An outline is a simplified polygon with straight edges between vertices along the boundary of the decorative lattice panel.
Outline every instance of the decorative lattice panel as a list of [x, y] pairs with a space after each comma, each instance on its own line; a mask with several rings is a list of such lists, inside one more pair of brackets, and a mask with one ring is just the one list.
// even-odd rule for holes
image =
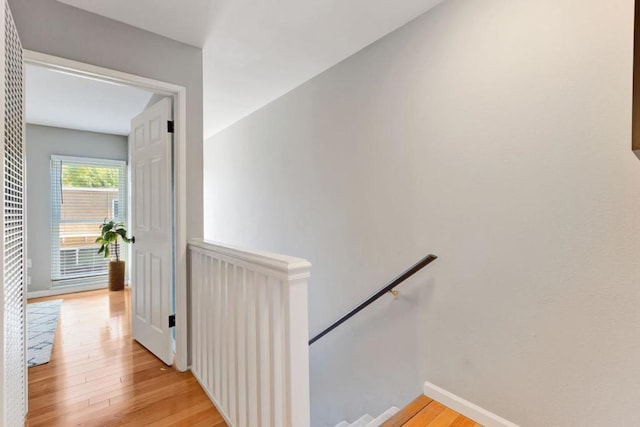
[[23, 297], [24, 287], [23, 279], [24, 257], [23, 191], [24, 163], [23, 124], [23, 72], [22, 49], [8, 4], [5, 2], [5, 99], [4, 172], [3, 176], [4, 198], [3, 220], [4, 232], [4, 345], [4, 400], [4, 426], [20, 426], [24, 424], [25, 402], [25, 351], [24, 338], [25, 318]]

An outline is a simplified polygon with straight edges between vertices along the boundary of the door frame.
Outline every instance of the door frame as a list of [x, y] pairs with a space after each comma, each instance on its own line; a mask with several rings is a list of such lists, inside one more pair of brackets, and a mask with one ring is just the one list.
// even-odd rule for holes
[[187, 95], [186, 87], [127, 73], [30, 50], [24, 49], [23, 54], [24, 63], [43, 66], [82, 76], [99, 79], [153, 91], [158, 94], [173, 97], [173, 118], [175, 123], [173, 152], [175, 200], [174, 220], [175, 228], [175, 249], [174, 256], [176, 336], [175, 360], [178, 371], [188, 371], [188, 323], [187, 308], [188, 304], [187, 281], [187, 226], [186, 213], [187, 207], [186, 196], [187, 192], [186, 177], [186, 129], [188, 125], [186, 110]]

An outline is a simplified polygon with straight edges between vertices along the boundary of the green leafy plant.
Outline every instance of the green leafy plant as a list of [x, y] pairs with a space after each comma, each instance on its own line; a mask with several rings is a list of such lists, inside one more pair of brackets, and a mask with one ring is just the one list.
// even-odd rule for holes
[[71, 164], [62, 164], [62, 180], [64, 187], [99, 188], [112, 188], [117, 189], [119, 186], [119, 170], [115, 167], [107, 167], [87, 166]]
[[116, 261], [120, 261], [120, 251], [119, 240], [122, 239], [125, 243], [130, 243], [130, 239], [126, 235], [127, 231], [125, 225], [122, 221], [117, 223], [113, 220], [109, 220], [105, 219], [103, 223], [100, 227], [101, 233], [100, 237], [97, 238], [95, 242], [100, 245], [98, 252], [98, 254], [104, 254], [104, 258], [109, 258], [113, 252]]

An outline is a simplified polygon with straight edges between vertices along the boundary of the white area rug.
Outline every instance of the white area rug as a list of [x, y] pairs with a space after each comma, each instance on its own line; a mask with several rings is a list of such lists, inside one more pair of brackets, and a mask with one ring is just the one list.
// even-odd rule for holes
[[27, 352], [28, 366], [31, 367], [47, 363], [50, 361], [54, 338], [58, 321], [60, 310], [63, 300], [60, 299], [30, 304], [27, 305]]

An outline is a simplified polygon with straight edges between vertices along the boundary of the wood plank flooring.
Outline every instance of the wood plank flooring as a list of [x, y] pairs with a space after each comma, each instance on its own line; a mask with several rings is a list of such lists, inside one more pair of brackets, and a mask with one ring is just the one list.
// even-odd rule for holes
[[[50, 363], [29, 368], [29, 411], [26, 425], [31, 427], [42, 426], [52, 427], [61, 426], [153, 426], [157, 427], [184, 426], [222, 427], [227, 425], [190, 372], [181, 373], [167, 366], [131, 338], [131, 307], [130, 290], [120, 292], [96, 291], [29, 300], [30, 303], [54, 299], [64, 299], [61, 311]], [[435, 401], [425, 396], [420, 396], [382, 426], [387, 427], [481, 427], [480, 425]]]
[[426, 396], [421, 395], [382, 425], [382, 427], [482, 427], [481, 425], [466, 417], [450, 409], [438, 402]]
[[181, 373], [167, 366], [132, 339], [130, 290], [117, 292], [96, 291], [29, 300], [35, 302], [53, 299], [64, 299], [50, 363], [28, 369], [29, 411], [26, 426], [197, 426], [222, 427], [227, 425], [190, 372]]

